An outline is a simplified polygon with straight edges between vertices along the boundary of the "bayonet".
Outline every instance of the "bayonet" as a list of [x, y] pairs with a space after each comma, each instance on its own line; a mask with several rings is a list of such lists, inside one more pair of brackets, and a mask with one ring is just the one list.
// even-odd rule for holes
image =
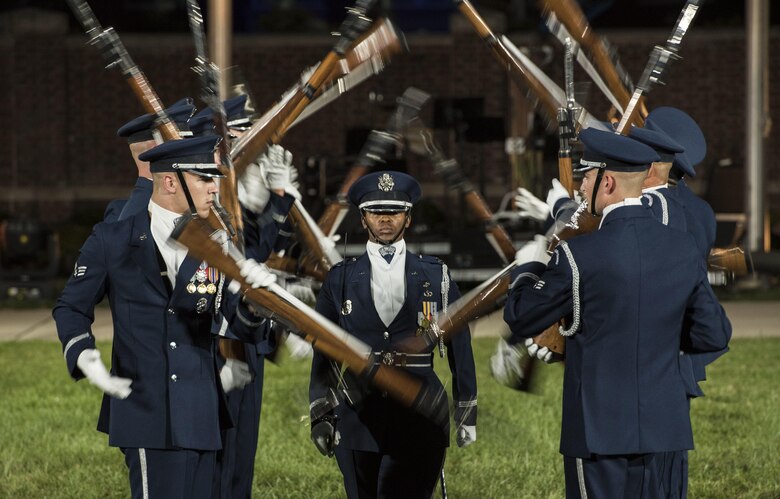
[[630, 126], [637, 112], [636, 106], [642, 96], [650, 91], [655, 85], [664, 84], [661, 79], [669, 63], [680, 58], [678, 54], [682, 39], [687, 32], [694, 18], [698, 12], [701, 0], [688, 0], [683, 8], [671, 33], [664, 46], [656, 45], [652, 50], [647, 64], [622, 117], [617, 129], [618, 133], [629, 134]]
[[[575, 56], [578, 63], [586, 72], [604, 95], [619, 113], [623, 114], [623, 105], [620, 103], [596, 69], [581, 49], [580, 45], [574, 41], [568, 31], [558, 19], [552, 11], [547, 15], [546, 22], [548, 28], [551, 32], [561, 43], [565, 45], [568, 38], [571, 47], [571, 51]], [[633, 88], [633, 83], [630, 88]]]
[[[562, 26], [578, 45], [585, 48], [605, 82], [609, 91], [621, 105], [614, 107], [624, 109], [629, 100], [634, 87], [628, 74], [622, 67], [617, 58], [616, 52], [608, 43], [606, 39], [596, 36], [577, 2], [573, 0], [537, 0], [543, 10], [555, 19], [548, 17], [547, 23], [553, 33], [560, 39], [559, 29], [555, 27], [559, 20]], [[583, 57], [583, 61], [589, 59]], [[598, 80], [594, 79], [598, 85]]]
[[103, 28], [86, 0], [67, 0], [69, 6], [83, 27], [89, 39], [89, 43], [97, 47], [107, 62], [106, 68], [119, 67], [128, 83], [142, 104], [146, 112], [157, 115], [157, 122], [156, 126], [165, 140], [175, 140], [180, 138], [178, 129], [165, 113], [162, 103], [144, 74], [131, 58], [116, 32], [111, 27]]
[[[551, 79], [503, 34], [500, 39], [501, 43], [506, 47], [519, 64], [525, 68], [529, 75], [539, 81], [542, 87], [546, 90], [549, 95], [551, 100], [556, 103], [555, 114], [560, 107], [567, 108], [567, 97], [565, 91]], [[608, 129], [602, 122], [591, 115], [584, 107], [580, 106], [573, 117], [574, 121], [580, 129], [585, 128], [595, 128], [607, 131]]]
[[192, 68], [202, 81], [203, 93], [202, 98], [212, 110], [216, 134], [222, 138], [218, 147], [221, 163], [220, 170], [226, 177], [222, 183], [217, 203], [219, 209], [225, 214], [222, 218], [231, 238], [238, 248], [243, 249], [243, 221], [237, 191], [235, 170], [232, 165], [230, 154], [230, 140], [224, 106], [220, 97], [219, 86], [220, 73], [218, 67], [209, 61], [206, 48], [206, 39], [203, 26], [203, 18], [200, 7], [196, 0], [187, 0], [188, 19], [194, 42], [196, 53], [195, 64]]
[[570, 141], [575, 138], [574, 118], [577, 108], [574, 95], [574, 75], [572, 47], [573, 43], [571, 39], [567, 37], [564, 45], [565, 49], [564, 68], [566, 95], [566, 107], [559, 108], [558, 113], [559, 135], [559, 179], [561, 183], [568, 192], [569, 197], [573, 197], [573, 176]]

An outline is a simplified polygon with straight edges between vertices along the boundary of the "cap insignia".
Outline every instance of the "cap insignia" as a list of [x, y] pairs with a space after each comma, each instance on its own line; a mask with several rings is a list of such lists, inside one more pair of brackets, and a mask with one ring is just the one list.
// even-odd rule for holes
[[378, 186], [379, 189], [385, 192], [388, 192], [392, 190], [394, 186], [394, 180], [390, 174], [385, 173], [379, 177]]

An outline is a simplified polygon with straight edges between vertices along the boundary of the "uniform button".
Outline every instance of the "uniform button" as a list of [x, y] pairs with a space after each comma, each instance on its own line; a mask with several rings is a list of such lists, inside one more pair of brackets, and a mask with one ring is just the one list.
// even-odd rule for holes
[[169, 345], [172, 350], [177, 348], [177, 346], [176, 342], [171, 341]]
[[386, 330], [383, 334], [383, 338], [386, 340], [390, 339], [389, 338], [389, 334]]
[[172, 374], [174, 375], [171, 375], [171, 380], [174, 382], [176, 382], [178, 378], [176, 374]]
[[174, 309], [170, 308], [168, 308], [167, 311], [169, 315], [174, 315], [175, 313]]

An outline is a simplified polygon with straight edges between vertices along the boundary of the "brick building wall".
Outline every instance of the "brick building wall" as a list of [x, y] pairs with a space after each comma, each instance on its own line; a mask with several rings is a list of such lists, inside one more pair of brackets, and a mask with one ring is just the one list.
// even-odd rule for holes
[[[96, 48], [86, 45], [82, 33], [0, 36], [0, 90], [7, 104], [0, 106], [0, 120], [6, 124], [6, 142], [11, 150], [0, 156], [0, 177], [6, 187], [0, 194], [0, 217], [25, 216], [53, 224], [67, 222], [83, 212], [99, 215], [108, 200], [127, 196], [136, 174], [124, 141], [114, 135], [119, 125], [144, 112], [118, 70], [106, 70]], [[383, 71], [290, 131], [283, 143], [300, 162], [310, 155], [327, 156], [331, 181], [347, 169], [346, 143], [349, 130], [384, 127], [394, 99], [408, 86], [416, 86], [441, 99], [483, 97], [485, 117], [510, 117], [509, 79], [471, 29], [457, 29], [452, 36], [410, 35], [407, 39], [410, 51], [400, 55]], [[698, 120], [710, 144], [699, 187], [706, 188], [708, 178], [715, 179], [711, 191], [731, 204], [742, 205], [740, 166], [744, 163], [745, 85], [745, 39], [743, 31], [691, 31], [683, 43], [683, 60], [671, 65], [666, 86], [655, 88], [649, 98], [650, 107], [668, 105], [683, 108]], [[261, 110], [266, 109], [292, 84], [303, 70], [325, 56], [331, 39], [288, 36], [236, 37], [233, 61], [241, 68]], [[144, 71], [164, 103], [171, 103], [184, 96], [199, 97], [199, 82], [191, 69], [194, 53], [189, 35], [146, 35], [120, 34], [131, 56]], [[456, 151], [452, 133], [440, 129], [436, 135], [449, 154], [457, 157], [494, 209], [510, 184], [509, 163], [502, 141], [462, 144]], [[625, 68], [638, 80], [653, 45], [666, 39], [669, 31], [602, 32], [618, 50]], [[765, 145], [770, 203], [776, 213], [780, 194], [780, 173], [773, 160], [780, 152], [777, 128]], [[445, 190], [426, 161], [408, 156], [405, 167], [424, 182], [426, 194], [441, 201]], [[770, 56], [770, 116], [780, 116], [780, 60]], [[550, 40], [556, 57], [544, 70], [557, 81], [562, 81], [562, 50]], [[587, 106], [594, 115], [604, 118], [609, 106], [593, 89]], [[520, 34], [512, 37], [517, 45], [539, 46], [544, 42], [533, 36]], [[710, 172], [715, 162], [720, 158], [732, 157], [731, 171]], [[779, 53], [780, 34], [771, 32], [769, 54]], [[426, 124], [433, 124], [434, 105], [427, 105], [421, 117]], [[578, 70], [578, 81], [587, 77]]]

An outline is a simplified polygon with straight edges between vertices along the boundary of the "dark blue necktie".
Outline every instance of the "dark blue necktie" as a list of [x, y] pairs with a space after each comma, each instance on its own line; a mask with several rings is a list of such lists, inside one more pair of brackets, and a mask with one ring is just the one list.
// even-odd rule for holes
[[387, 245], [379, 248], [379, 254], [386, 260], [388, 264], [392, 261], [396, 248], [391, 245]]

